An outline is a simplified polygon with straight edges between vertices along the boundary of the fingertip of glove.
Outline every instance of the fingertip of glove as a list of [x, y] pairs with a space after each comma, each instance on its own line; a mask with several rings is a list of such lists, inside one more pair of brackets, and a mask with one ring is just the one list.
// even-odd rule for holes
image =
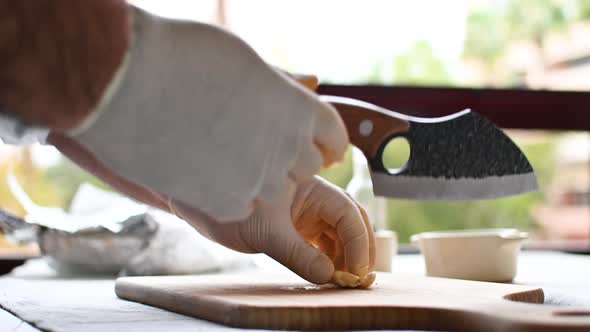
[[327, 256], [323, 255], [317, 255], [310, 263], [308, 269], [308, 274], [306, 279], [309, 281], [320, 285], [329, 283], [331, 280], [335, 270], [334, 266], [331, 260]]

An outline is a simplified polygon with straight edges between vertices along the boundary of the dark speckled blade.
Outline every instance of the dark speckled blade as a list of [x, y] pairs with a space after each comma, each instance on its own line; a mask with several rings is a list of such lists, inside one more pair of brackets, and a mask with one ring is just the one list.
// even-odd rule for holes
[[536, 177], [530, 164], [522, 152], [507, 135], [488, 120], [476, 113], [466, 110], [447, 117], [432, 119], [409, 117], [410, 127], [409, 131], [398, 135], [406, 138], [410, 145], [410, 157], [408, 163], [398, 172], [390, 172], [384, 166], [382, 160], [382, 152], [389, 140], [384, 141], [377, 156], [369, 161], [375, 195], [398, 198], [429, 200], [474, 200], [496, 198], [526, 193], [538, 189]]

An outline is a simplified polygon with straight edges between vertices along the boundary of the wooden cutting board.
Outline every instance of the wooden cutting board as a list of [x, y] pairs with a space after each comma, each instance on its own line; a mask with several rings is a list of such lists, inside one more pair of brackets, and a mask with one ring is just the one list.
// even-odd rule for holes
[[340, 289], [330, 286], [318, 286], [310, 284], [293, 275], [266, 275], [262, 274], [149, 277], [128, 277], [117, 279], [116, 293], [121, 298], [162, 308], [182, 314], [241, 328], [337, 330], [350, 329], [396, 329], [470, 331], [590, 331], [590, 312], [576, 311], [566, 307], [543, 306], [544, 295], [542, 289], [525, 286], [382, 273], [378, 275], [376, 283], [371, 289]]

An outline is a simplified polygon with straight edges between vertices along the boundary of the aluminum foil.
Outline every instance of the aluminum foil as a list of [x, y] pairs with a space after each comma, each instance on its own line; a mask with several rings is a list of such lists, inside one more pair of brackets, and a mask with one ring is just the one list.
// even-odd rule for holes
[[157, 222], [147, 212], [147, 207], [114, 193], [102, 190], [88, 184], [83, 184], [75, 195], [70, 208], [67, 212], [61, 208], [41, 207], [32, 202], [13, 176], [9, 176], [8, 181], [11, 191], [25, 209], [27, 214], [23, 220], [5, 213], [1, 214], [0, 223], [8, 239], [19, 244], [37, 243], [42, 253], [47, 259], [50, 265], [63, 274], [117, 274], [127, 265], [129, 261], [147, 247], [158, 228]]
[[173, 216], [158, 210], [154, 210], [118, 194], [100, 189], [88, 184], [83, 184], [76, 194], [68, 211], [58, 208], [41, 207], [32, 202], [13, 176], [9, 176], [8, 183], [12, 193], [28, 212], [24, 220], [0, 211], [0, 226], [9, 240], [19, 244], [37, 243], [42, 253], [52, 267], [62, 275], [90, 274], [95, 275], [145, 275], [194, 274], [245, 267], [253, 265], [250, 256], [235, 252], [212, 242], [201, 236], [188, 224]]

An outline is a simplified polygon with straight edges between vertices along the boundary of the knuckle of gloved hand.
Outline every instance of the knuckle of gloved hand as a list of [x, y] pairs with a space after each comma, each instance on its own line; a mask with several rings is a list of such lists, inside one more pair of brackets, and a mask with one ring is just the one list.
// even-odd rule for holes
[[348, 133], [344, 124], [334, 109], [334, 116], [330, 130], [332, 131], [334, 137], [333, 144], [332, 148], [338, 160], [343, 159], [348, 148], [349, 144], [349, 140]]
[[356, 203], [357, 202], [356, 200], [350, 193], [346, 191], [342, 191], [351, 201]]
[[345, 199], [345, 197], [340, 195], [331, 188], [327, 187], [321, 191], [322, 196], [327, 198], [325, 204], [326, 208], [337, 212], [338, 223], [343, 223], [352, 216], [353, 216], [356, 211], [356, 207], [354, 207], [352, 203]]
[[358, 208], [358, 213], [360, 213], [361, 217], [365, 218], [369, 218], [367, 216], [367, 213], [365, 207], [359, 203], [358, 202], [349, 192], [343, 191], [342, 192], [355, 206], [357, 210]]
[[260, 207], [267, 207], [275, 205], [283, 201], [292, 195], [295, 189], [295, 183], [287, 171], [282, 172], [272, 172], [271, 174], [267, 174], [264, 179], [261, 187], [257, 195], [256, 204]]
[[333, 105], [328, 102], [322, 101], [318, 96], [314, 96], [314, 112], [316, 116], [320, 118], [319, 124], [323, 126], [323, 128], [336, 132], [340, 135], [347, 135], [346, 127], [337, 110]]
[[289, 94], [292, 102], [292, 108], [289, 113], [293, 121], [299, 121], [296, 123], [302, 122], [309, 131], [309, 135], [311, 135], [313, 127], [315, 123], [320, 108], [324, 107], [324, 104], [319, 100], [317, 96], [303, 87], [290, 84]]
[[295, 181], [300, 183], [310, 179], [320, 171], [323, 163], [323, 159], [319, 151], [313, 147], [313, 143], [305, 143], [305, 146], [301, 145], [300, 146], [301, 149], [305, 149], [307, 151], [300, 151], [297, 155], [296, 160], [293, 167], [290, 172], [290, 175]]
[[367, 231], [364, 226], [363, 220], [355, 216], [345, 215], [340, 223], [344, 223], [338, 226], [338, 232], [343, 239], [347, 239], [346, 244], [357, 245], [363, 243], [367, 243], [368, 239]]
[[324, 164], [324, 158], [319, 148], [312, 143], [308, 143], [310, 144], [312, 149], [313, 149], [313, 155], [311, 161], [312, 168], [314, 171], [312, 175], [316, 175], [321, 169], [323, 164]]
[[[260, 70], [266, 68], [270, 71], [270, 68], [262, 59], [251, 46], [238, 36], [232, 32], [214, 25], [199, 23], [193, 23], [192, 27], [196, 27], [199, 31], [199, 42], [210, 47], [216, 47], [223, 51], [224, 56], [235, 58], [236, 62], [231, 65], [234, 65], [243, 62], [251, 66], [256, 66], [250, 69]], [[190, 36], [190, 31], [188, 35]]]
[[344, 212], [347, 217], [352, 219], [356, 218], [362, 221], [361, 214], [362, 214], [361, 209], [362, 211], [363, 207], [356, 203], [354, 199], [350, 197], [346, 192], [340, 191], [340, 193], [344, 193], [344, 195], [341, 195], [343, 203], [346, 206], [342, 208]]

